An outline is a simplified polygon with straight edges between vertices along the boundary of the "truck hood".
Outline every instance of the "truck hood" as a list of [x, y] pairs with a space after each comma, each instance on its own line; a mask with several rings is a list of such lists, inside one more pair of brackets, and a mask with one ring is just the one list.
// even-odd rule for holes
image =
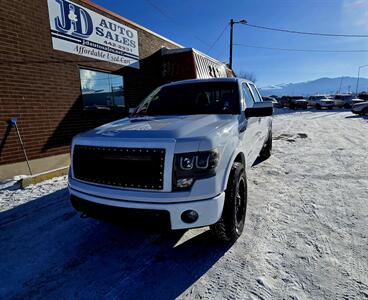
[[126, 118], [109, 123], [79, 135], [78, 137], [89, 138], [103, 137], [110, 138], [149, 138], [172, 139], [204, 137], [214, 132], [225, 130], [229, 126], [238, 120], [236, 115], [187, 115], [185, 116], [148, 116], [142, 117]]

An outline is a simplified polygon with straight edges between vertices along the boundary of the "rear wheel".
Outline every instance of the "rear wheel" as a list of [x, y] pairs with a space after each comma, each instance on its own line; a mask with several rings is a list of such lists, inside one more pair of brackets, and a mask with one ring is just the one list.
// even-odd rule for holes
[[244, 167], [241, 163], [235, 162], [232, 167], [232, 168], [225, 193], [225, 201], [221, 219], [215, 224], [210, 226], [211, 231], [218, 239], [228, 241], [234, 241], [238, 239], [243, 231], [246, 213], [247, 199], [247, 188], [246, 175]]
[[320, 104], [317, 104], [316, 107], [316, 109], [321, 110], [321, 108]]
[[362, 110], [362, 115], [368, 115], [368, 107], [367, 107]]

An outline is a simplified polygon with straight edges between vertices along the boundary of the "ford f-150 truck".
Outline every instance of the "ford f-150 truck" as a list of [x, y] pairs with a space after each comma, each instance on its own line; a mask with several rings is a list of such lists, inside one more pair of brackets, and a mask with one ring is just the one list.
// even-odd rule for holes
[[168, 212], [171, 229], [180, 229], [209, 226], [218, 238], [226, 240], [236, 240], [243, 231], [247, 202], [247, 179], [246, 174], [258, 157], [267, 158], [271, 155], [272, 143], [272, 102], [263, 101], [253, 82], [237, 78], [207, 79], [186, 80], [163, 85], [148, 95], [129, 117], [106, 124], [88, 132], [77, 135], [73, 140], [71, 148], [71, 167], [69, 173], [69, 187], [73, 208], [88, 215], [89, 205], [97, 205], [102, 207], [146, 210]]

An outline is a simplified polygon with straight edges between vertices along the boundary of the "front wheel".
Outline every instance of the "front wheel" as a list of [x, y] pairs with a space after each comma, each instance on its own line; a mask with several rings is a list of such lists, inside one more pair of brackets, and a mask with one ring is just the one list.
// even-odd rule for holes
[[225, 201], [221, 219], [215, 224], [210, 226], [211, 231], [218, 239], [228, 241], [234, 241], [238, 239], [243, 231], [246, 213], [247, 199], [247, 186], [246, 175], [244, 167], [241, 163], [235, 162], [232, 167], [226, 191], [225, 192]]

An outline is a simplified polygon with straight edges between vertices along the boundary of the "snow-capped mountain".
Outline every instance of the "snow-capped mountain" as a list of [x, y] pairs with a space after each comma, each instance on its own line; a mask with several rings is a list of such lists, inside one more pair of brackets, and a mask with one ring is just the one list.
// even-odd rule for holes
[[[322, 78], [310, 81], [297, 83], [286, 83], [268, 86], [260, 88], [261, 93], [265, 96], [274, 95], [280, 96], [285, 95], [301, 95], [305, 96], [319, 94], [334, 94], [338, 92], [342, 93], [355, 92], [356, 89], [357, 79], [356, 77], [342, 77], [337, 78]], [[359, 85], [359, 92], [366, 91], [368, 90], [368, 78], [360, 78]]]

